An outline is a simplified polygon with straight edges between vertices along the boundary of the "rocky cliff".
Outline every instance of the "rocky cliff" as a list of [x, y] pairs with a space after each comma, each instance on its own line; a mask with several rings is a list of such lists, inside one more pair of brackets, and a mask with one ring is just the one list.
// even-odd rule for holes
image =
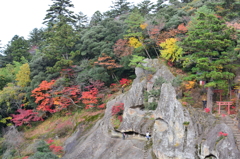
[[[165, 65], [156, 59], [152, 60], [146, 59], [144, 64], [144, 68], [151, 68], [151, 72], [149, 69], [136, 68], [135, 72], [137, 77], [133, 82], [131, 88], [127, 91], [116, 97], [107, 103], [105, 114], [103, 118], [97, 122], [87, 134], [83, 134], [80, 125], [74, 134], [66, 141], [65, 146], [66, 153], [62, 159], [152, 159], [196, 159], [212, 158], [225, 159], [239, 159], [240, 153], [236, 146], [232, 131], [229, 127], [211, 115], [191, 107], [192, 106], [185, 107], [177, 100], [175, 88], [172, 86], [175, 78]], [[119, 127], [115, 128], [112, 124], [112, 117], [111, 108], [117, 103], [124, 103], [123, 119]], [[156, 105], [156, 109], [152, 110], [145, 109], [151, 104]], [[147, 130], [151, 135], [149, 142], [145, 137]], [[220, 131], [228, 134], [226, 137], [218, 135]], [[124, 141], [122, 138], [123, 131], [127, 135]], [[161, 95], [153, 95], [153, 92], [159, 92]]]

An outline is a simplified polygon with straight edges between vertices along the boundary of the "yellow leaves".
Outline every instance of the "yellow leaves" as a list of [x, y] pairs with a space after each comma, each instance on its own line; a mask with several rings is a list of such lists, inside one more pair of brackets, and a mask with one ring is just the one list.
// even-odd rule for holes
[[195, 81], [186, 81], [188, 82], [184, 84], [186, 90], [187, 89], [188, 90], [194, 88], [195, 84]]
[[17, 75], [16, 76], [17, 85], [21, 87], [26, 87], [27, 85], [30, 81], [30, 69], [28, 63], [27, 63], [25, 64], [24, 64], [21, 66], [19, 71]]
[[168, 38], [170, 39], [165, 39], [167, 40], [159, 45], [161, 46], [163, 50], [160, 50], [161, 54], [161, 56], [167, 60], [171, 60], [169, 61], [173, 62], [179, 58], [180, 56], [181, 58], [182, 52], [182, 48], [181, 48], [176, 44], [177, 40], [174, 38]]
[[6, 124], [7, 126], [11, 126], [13, 124], [9, 122], [8, 124], [7, 121], [7, 120], [11, 120], [13, 118], [11, 117], [6, 117], [1, 119], [0, 118], [0, 123]]
[[144, 30], [148, 25], [147, 23], [144, 23], [140, 25], [140, 28]]
[[129, 39], [129, 43], [131, 47], [137, 48], [142, 46], [142, 44], [138, 39], [134, 37], [130, 37]]
[[221, 72], [222, 72], [223, 68], [223, 66], [222, 65], [218, 65], [217, 67], [216, 65], [217, 70]]

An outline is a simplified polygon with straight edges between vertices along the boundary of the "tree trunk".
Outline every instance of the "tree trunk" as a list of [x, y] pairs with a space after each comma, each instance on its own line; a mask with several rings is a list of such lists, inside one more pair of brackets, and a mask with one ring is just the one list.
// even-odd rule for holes
[[208, 87], [207, 94], [207, 108], [209, 108], [211, 113], [212, 113], [213, 101], [213, 87]]

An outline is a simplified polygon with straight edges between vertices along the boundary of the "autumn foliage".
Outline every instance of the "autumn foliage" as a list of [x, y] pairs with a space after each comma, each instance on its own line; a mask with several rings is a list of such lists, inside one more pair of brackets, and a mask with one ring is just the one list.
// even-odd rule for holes
[[51, 139], [49, 139], [46, 141], [49, 145], [50, 150], [55, 154], [57, 155], [63, 153], [63, 147], [61, 146], [56, 146], [54, 143], [53, 145], [54, 141], [54, 140], [50, 138]]
[[184, 24], [180, 24], [177, 29], [172, 29], [167, 31], [163, 31], [158, 35], [157, 40], [157, 45], [161, 44], [161, 43], [166, 41], [166, 39], [172, 38], [176, 38], [174, 37], [178, 34], [183, 34], [187, 32], [187, 29], [185, 25]]
[[116, 63], [114, 59], [111, 59], [113, 58], [109, 56], [104, 53], [103, 52], [102, 57], [99, 57], [97, 62], [94, 62], [95, 65], [99, 65], [105, 67], [107, 69], [118, 68], [122, 67], [122, 66]]
[[123, 78], [119, 81], [121, 85], [130, 85], [132, 82], [133, 81], [126, 78]]
[[66, 108], [72, 104], [74, 104], [78, 103], [80, 94], [80, 90], [78, 85], [74, 85], [70, 87], [65, 87], [61, 90], [54, 90], [54, 86], [55, 80], [53, 80], [49, 82], [45, 81], [42, 81], [42, 82], [37, 89], [36, 87], [32, 92], [32, 96], [36, 98], [35, 103], [38, 104], [37, 109], [37, 110], [42, 111], [53, 113], [54, 113], [61, 110]]
[[39, 120], [43, 121], [42, 117], [40, 117], [38, 116], [38, 112], [34, 112], [33, 110], [29, 110], [19, 109], [16, 111], [20, 114], [11, 114], [12, 118], [13, 117], [11, 120], [15, 125], [16, 126], [20, 126], [24, 124], [26, 124], [30, 125], [30, 122], [33, 121], [41, 121]]
[[220, 132], [219, 131], [218, 136], [224, 136], [224, 137], [228, 136], [228, 134], [223, 132]]
[[85, 109], [87, 109], [91, 108], [96, 107], [96, 106], [98, 102], [97, 96], [98, 92], [98, 89], [97, 88], [93, 88], [88, 91], [86, 91], [82, 92], [82, 98], [81, 96], [82, 103], [86, 105]]
[[113, 49], [113, 50], [115, 54], [118, 58], [121, 57], [129, 55], [131, 55], [133, 50], [128, 44], [128, 40], [126, 39], [120, 39], [114, 44]]
[[122, 115], [124, 108], [124, 103], [119, 103], [115, 105], [114, 105], [111, 110], [112, 114], [112, 116], [117, 115]]

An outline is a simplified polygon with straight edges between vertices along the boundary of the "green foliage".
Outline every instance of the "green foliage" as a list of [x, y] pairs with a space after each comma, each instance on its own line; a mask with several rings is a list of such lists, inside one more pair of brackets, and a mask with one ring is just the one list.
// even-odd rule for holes
[[58, 157], [51, 152], [41, 152], [37, 151], [34, 155], [29, 157], [28, 159], [59, 159], [59, 157]]
[[52, 27], [55, 24], [61, 22], [69, 22], [70, 24], [74, 24], [75, 20], [76, 22], [76, 17], [72, 14], [74, 13], [67, 8], [74, 8], [74, 6], [71, 2], [71, 0], [53, 0], [53, 3], [47, 11], [47, 13], [44, 19], [42, 20], [44, 20], [43, 24], [47, 24], [47, 25]]
[[47, 68], [47, 73], [49, 73], [60, 72], [62, 69], [67, 68], [71, 66], [73, 62], [72, 60], [64, 59], [59, 59], [61, 60], [57, 61], [53, 67], [47, 67], [46, 70]]
[[7, 45], [7, 47], [4, 51], [4, 53], [6, 56], [4, 57], [5, 63], [5, 64], [10, 63], [12, 63], [14, 61], [20, 62], [22, 57], [26, 57], [24, 58], [28, 60], [31, 58], [31, 54], [28, 52], [29, 48], [29, 44], [27, 40], [26, 40], [22, 37], [17, 36], [19, 35], [15, 35], [12, 39]]
[[182, 78], [183, 77], [178, 76], [174, 78], [171, 83], [173, 87], [177, 87], [181, 85], [183, 81]]
[[114, 18], [123, 14], [125, 14], [129, 12], [130, 10], [130, 2], [127, 2], [127, 0], [114, 0], [116, 1], [112, 1], [112, 4], [114, 5], [110, 6], [111, 10], [104, 13], [104, 15], [110, 18]]
[[44, 43], [45, 47], [44, 46], [43, 51], [48, 58], [50, 59], [61, 60], [62, 58], [67, 60], [71, 58], [71, 54], [74, 54], [76, 57], [76, 54], [80, 54], [80, 52], [78, 51], [74, 51], [77, 40], [78, 40], [77, 33], [74, 31], [72, 26], [64, 22], [60, 22], [56, 24], [51, 28], [48, 28], [48, 30], [45, 34], [47, 37]]
[[101, 67], [94, 67], [92, 68], [87, 68], [82, 71], [78, 73], [78, 75], [76, 79], [77, 82], [82, 83], [88, 83], [89, 79], [91, 79], [95, 81], [100, 80], [104, 82], [107, 82], [108, 83], [110, 79], [110, 77], [107, 72], [105, 68]]
[[142, 63], [146, 63], [147, 62], [143, 61], [145, 58], [146, 57], [136, 55], [132, 55], [132, 59], [130, 61], [129, 65], [127, 65], [131, 67], [132, 66], [136, 67], [145, 68], [142, 64]]
[[44, 30], [42, 29], [34, 28], [30, 33], [29, 37], [29, 41], [32, 46], [38, 46], [43, 42], [44, 38]]
[[184, 125], [188, 126], [190, 122], [188, 121], [184, 121], [183, 124]]
[[88, 58], [94, 59], [95, 57], [95, 61], [102, 53], [104, 53], [109, 56], [109, 55], [113, 55], [113, 50], [112, 48], [114, 44], [118, 39], [122, 38], [123, 30], [122, 25], [118, 22], [107, 19], [103, 21], [102, 20], [101, 25], [94, 26], [89, 29], [84, 31], [82, 36], [81, 37], [80, 41], [81, 45], [79, 45], [80, 53], [81, 51], [81, 56]]
[[232, 65], [236, 59], [236, 55], [233, 51], [234, 41], [232, 38], [235, 33], [233, 29], [227, 27], [222, 20], [218, 19], [213, 13], [209, 14], [211, 12], [204, 7], [200, 8], [194, 19], [193, 23], [190, 26], [188, 34], [187, 32], [188, 37], [183, 40], [182, 45], [186, 53], [183, 58], [183, 63], [184, 67], [191, 67], [192, 77], [193, 79], [210, 81], [206, 87], [216, 87], [220, 80], [225, 81], [233, 79], [234, 75]]
[[7, 120], [11, 120], [12, 118], [13, 117], [8, 117], [2, 118], [0, 114], [0, 123], [6, 124], [7, 126], [11, 126], [13, 124], [9, 123], [7, 125]]
[[161, 90], [162, 89], [154, 89], [150, 91], [149, 90], [148, 97], [155, 97], [155, 98], [160, 96]]
[[21, 66], [19, 71], [17, 75], [16, 73], [16, 77], [17, 85], [21, 87], [26, 87], [30, 81], [30, 71], [29, 64], [27, 63], [25, 64], [24, 64]]
[[7, 145], [5, 141], [4, 143], [4, 138], [0, 138], [0, 157], [2, 157], [2, 156], [7, 149]]
[[149, 0], [145, 0], [143, 1], [137, 5], [138, 8], [141, 15], [144, 16], [148, 15], [154, 8], [156, 6], [152, 4], [154, 3]]
[[114, 116], [111, 118], [111, 122], [114, 128], [114, 129], [118, 129], [121, 123], [121, 121], [115, 116]]
[[154, 87], [156, 87], [161, 88], [162, 84], [167, 82], [163, 77], [159, 77], [155, 80]]
[[150, 110], [156, 110], [156, 109], [158, 105], [158, 103], [156, 102], [150, 102], [152, 103], [147, 103], [147, 106], [146, 104], [145, 109]]
[[38, 142], [37, 147], [37, 151], [42, 152], [51, 152], [50, 148], [49, 150], [49, 145], [44, 141], [42, 140]]
[[7, 115], [8, 113], [12, 113], [13, 109], [14, 110], [22, 104], [22, 99], [24, 95], [24, 93], [20, 93], [20, 88], [16, 86], [12, 83], [8, 83], [6, 87], [5, 86], [1, 92], [0, 90], [0, 105], [2, 114]]
[[90, 24], [91, 28], [92, 26], [96, 26], [103, 20], [103, 16], [101, 12], [100, 11], [96, 11], [92, 16], [90, 22], [89, 26]]
[[10, 80], [5, 77], [6, 76], [0, 75], [0, 90], [1, 90], [5, 87], [8, 82], [10, 82]]
[[195, 102], [193, 99], [192, 95], [191, 97], [191, 92], [189, 91], [187, 91], [182, 94], [184, 94], [184, 98], [183, 96], [182, 101], [186, 102], [190, 104], [194, 104]]
[[33, 155], [28, 158], [29, 159], [58, 159], [58, 157], [52, 153], [50, 149], [48, 144], [46, 144], [46, 142], [42, 140], [38, 142], [37, 147], [37, 152]]

